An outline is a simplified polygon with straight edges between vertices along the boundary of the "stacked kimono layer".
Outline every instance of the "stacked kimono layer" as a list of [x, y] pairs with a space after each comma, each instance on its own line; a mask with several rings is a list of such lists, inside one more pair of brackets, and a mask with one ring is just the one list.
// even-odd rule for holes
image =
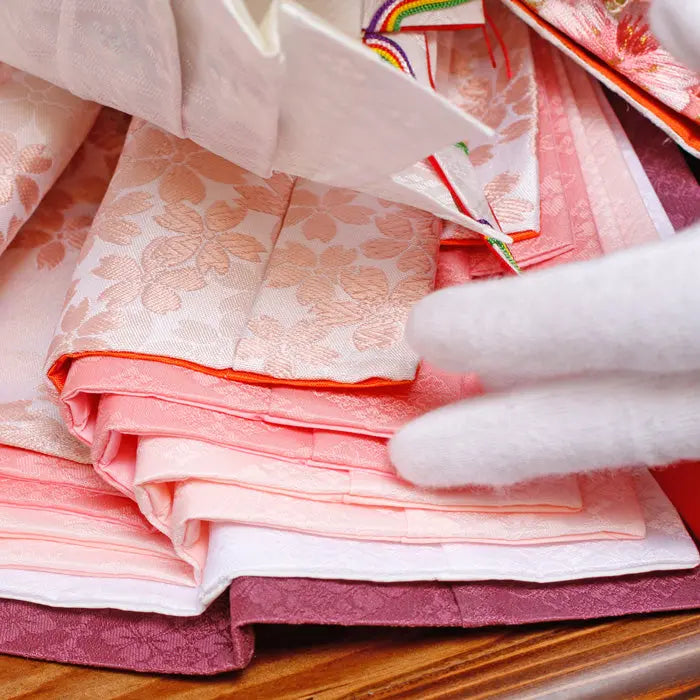
[[[683, 465], [659, 473], [604, 472], [491, 488], [426, 491], [400, 480], [388, 459], [387, 441], [404, 423], [431, 409], [482, 393], [478, 377], [449, 375], [418, 361], [402, 332], [411, 306], [433, 290], [504, 272], [592, 258], [675, 234], [650, 157], [687, 187], [682, 220], [692, 219], [700, 199], [697, 184], [673, 155], [637, 153], [597, 83], [496, 3], [429, 3], [404, 17], [403, 2], [324, 15], [335, 27], [291, 3], [275, 4], [284, 57], [298, 49], [300, 28], [339, 46], [363, 66], [363, 88], [401, 91], [467, 126], [446, 145], [426, 137], [419, 152], [362, 182], [351, 181], [352, 162], [327, 175], [303, 149], [292, 167], [279, 136], [278, 151], [244, 157], [210, 151], [214, 120], [206, 124], [195, 71], [182, 83], [193, 90], [180, 127], [158, 114], [120, 102], [136, 84], [95, 96], [90, 77], [67, 72], [46, 76], [81, 94], [128, 109], [137, 117], [96, 104], [14, 67], [0, 72], [0, 340], [5, 361], [0, 368], [0, 597], [0, 614], [13, 621], [36, 618], [43, 630], [102, 629], [76, 648], [41, 646], [27, 632], [0, 634], [0, 651], [145, 670], [205, 673], [245, 665], [252, 652], [251, 622], [473, 626], [692, 607], [700, 604], [697, 549], [669, 495], [692, 526], [697, 515], [684, 497], [693, 474]], [[507, 63], [492, 69], [481, 23], [491, 17], [508, 48]], [[296, 116], [285, 86], [302, 56], [269, 96], [279, 108], [281, 133], [292, 136], [284, 114]], [[160, 640], [162, 651], [137, 656], [119, 650], [133, 637]], [[162, 23], [147, 25], [172, 32], [158, 2], [142, 6]], [[368, 48], [351, 40], [353, 21], [363, 26]], [[25, 52], [35, 74], [46, 70], [37, 53]], [[189, 4], [174, 2], [175, 23], [179, 28]], [[13, 20], [32, 9], [31, 2], [6, 11]], [[258, 17], [236, 25], [256, 37]], [[257, 49], [246, 61], [258, 66], [265, 55]], [[193, 48], [179, 35], [180, 50], [191, 57]], [[76, 609], [54, 613], [30, 604]], [[76, 1], [74, 16], [91, 9]], [[262, 134], [251, 146], [271, 145]]]

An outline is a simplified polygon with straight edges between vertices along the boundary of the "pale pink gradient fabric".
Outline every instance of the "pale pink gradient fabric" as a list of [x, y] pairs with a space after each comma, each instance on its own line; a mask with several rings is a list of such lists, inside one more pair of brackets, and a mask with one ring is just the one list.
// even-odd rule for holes
[[214, 369], [257, 374], [282, 379], [331, 381], [350, 384], [378, 378], [391, 381], [413, 380], [418, 359], [404, 341], [404, 325], [411, 305], [432, 290], [441, 224], [430, 214], [365, 195], [276, 174], [266, 181], [186, 141], [138, 120], [131, 127], [117, 169], [74, 275], [75, 283], [49, 356], [49, 364], [70, 353], [109, 350], [173, 357]]
[[55, 86], [0, 62], [0, 254], [4, 251], [65, 167], [86, 136], [99, 111], [99, 105], [82, 100]]
[[[81, 247], [110, 177], [126, 130], [126, 116], [105, 109], [70, 163], [0, 258], [0, 351], [3, 357], [0, 373], [0, 567], [108, 577], [139, 577], [164, 583], [191, 584], [191, 572], [174, 554], [169, 541], [147, 525], [132, 501], [106, 484], [86, 462], [89, 458], [83, 445], [69, 434], [60, 417], [58, 396], [43, 374], [43, 363]], [[61, 125], [65, 136], [70, 126], [50, 111], [43, 114], [48, 134], [50, 125]], [[78, 135], [88, 117], [81, 122], [78, 112], [74, 126]], [[96, 116], [89, 105], [89, 121]]]
[[[549, 105], [549, 120], [551, 131], [542, 128], [539, 135], [540, 152], [559, 161], [552, 171], [555, 175], [542, 185], [543, 229], [539, 238], [512, 244], [513, 253], [522, 267], [541, 266], [588, 259], [623, 248], [658, 240], [657, 230], [628, 166], [614, 132], [606, 118], [602, 102], [605, 98], [595, 82], [580, 68], [568, 59], [562, 57], [540, 37], [533, 37], [533, 51], [537, 68], [541, 100]], [[476, 277], [496, 274], [500, 269], [484, 251], [472, 251], [470, 273]], [[568, 227], [558, 220], [549, 219], [553, 214], [568, 220]]]

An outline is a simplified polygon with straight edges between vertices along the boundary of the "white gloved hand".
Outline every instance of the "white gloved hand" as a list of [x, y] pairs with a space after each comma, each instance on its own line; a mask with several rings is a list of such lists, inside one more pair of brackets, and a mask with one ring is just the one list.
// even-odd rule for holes
[[466, 285], [438, 291], [417, 304], [406, 329], [410, 344], [430, 363], [454, 372], [476, 372], [486, 388], [500, 391], [450, 405], [420, 417], [401, 429], [390, 443], [390, 455], [401, 476], [419, 485], [444, 487], [466, 484], [507, 484], [539, 476], [618, 466], [666, 464], [681, 459], [700, 458], [700, 225], [668, 241], [623, 252], [591, 262], [570, 265], [513, 278]]
[[[406, 425], [390, 442], [390, 456], [400, 475], [421, 486], [446, 487], [468, 484], [508, 484], [535, 477], [612, 467], [664, 465], [682, 459], [700, 458], [700, 225], [666, 242], [627, 251], [599, 260], [557, 268], [509, 279], [467, 285], [438, 291], [415, 306], [407, 328], [408, 343], [431, 364], [457, 372], [477, 372], [485, 388], [498, 391], [433, 411]], [[656, 0], [651, 13], [654, 27], [670, 51], [700, 69], [700, 3], [696, 0]]]

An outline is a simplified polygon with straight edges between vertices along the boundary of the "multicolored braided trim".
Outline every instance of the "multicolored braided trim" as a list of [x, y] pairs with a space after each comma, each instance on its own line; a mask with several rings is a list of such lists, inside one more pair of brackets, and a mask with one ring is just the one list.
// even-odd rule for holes
[[396, 42], [384, 35], [370, 32], [366, 32], [364, 36], [364, 43], [379, 55], [382, 59], [415, 78], [416, 77], [407, 55], [401, 46]]
[[465, 4], [474, 0], [386, 0], [376, 11], [366, 29], [370, 32], [394, 32], [399, 31], [402, 23], [407, 17], [429, 11], [435, 11], [454, 7]]

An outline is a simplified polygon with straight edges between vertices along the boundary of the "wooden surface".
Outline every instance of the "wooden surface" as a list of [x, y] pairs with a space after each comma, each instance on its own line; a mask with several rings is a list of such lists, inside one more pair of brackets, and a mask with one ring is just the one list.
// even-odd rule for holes
[[475, 630], [411, 630], [358, 628], [354, 629], [310, 627], [294, 628], [279, 626], [259, 628], [257, 654], [248, 670], [210, 678], [165, 677], [85, 668], [0, 656], [0, 698], [59, 698], [108, 700], [112, 698], [220, 698], [255, 699], [312, 698], [316, 699], [355, 698], [486, 698], [490, 697], [623, 698], [700, 698], [700, 612], [668, 614], [591, 623], [560, 623], [524, 627]]

